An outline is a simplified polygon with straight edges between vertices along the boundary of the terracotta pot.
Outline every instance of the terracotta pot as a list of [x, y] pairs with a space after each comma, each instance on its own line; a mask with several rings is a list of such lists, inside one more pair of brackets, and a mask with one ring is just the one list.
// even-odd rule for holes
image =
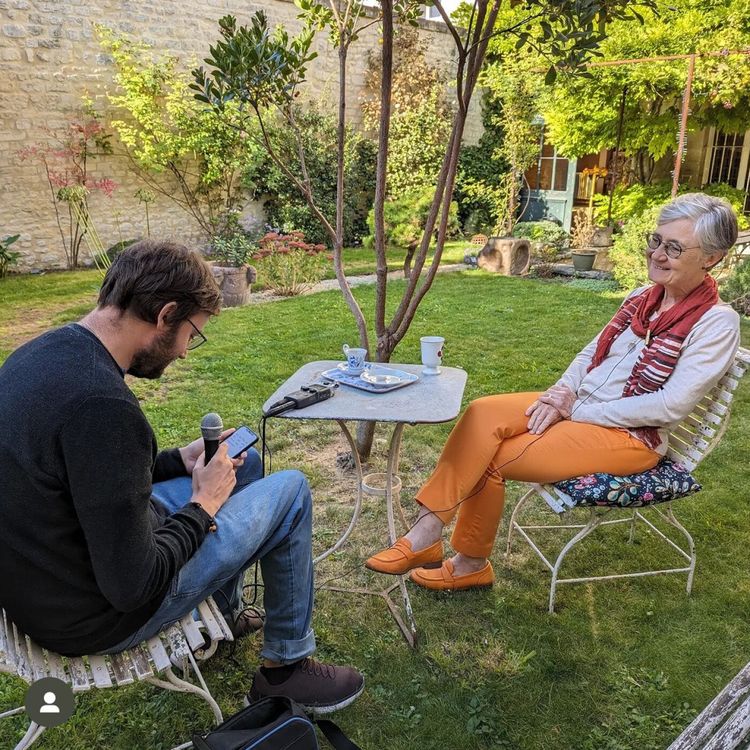
[[212, 270], [214, 276], [221, 289], [224, 307], [230, 307], [241, 306], [247, 303], [251, 284], [256, 279], [256, 271], [252, 266], [232, 267], [213, 265]]
[[528, 270], [531, 258], [530, 245], [529, 241], [525, 239], [509, 237], [490, 237], [478, 256], [478, 265], [486, 270], [505, 275], [519, 276], [525, 274]]

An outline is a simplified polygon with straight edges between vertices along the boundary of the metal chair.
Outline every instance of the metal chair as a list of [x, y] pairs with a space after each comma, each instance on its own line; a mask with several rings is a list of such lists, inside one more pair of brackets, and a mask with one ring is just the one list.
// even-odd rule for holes
[[[205, 682], [197, 662], [202, 661], [213, 655], [221, 640], [233, 641], [231, 630], [213, 599], [209, 598], [198, 606], [199, 619], [187, 615], [154, 637], [132, 648], [117, 654], [76, 657], [64, 657], [42, 648], [22, 632], [8, 617], [4, 610], [0, 609], [0, 671], [16, 675], [28, 683], [47, 677], [55, 677], [69, 684], [75, 693], [83, 692], [96, 688], [108, 688], [124, 686], [139, 681], [146, 681], [162, 689], [193, 693], [208, 703], [218, 724], [223, 720], [222, 713]], [[32, 721], [21, 741], [16, 745], [15, 750], [26, 750], [41, 736], [45, 728]], [[0, 719], [24, 712], [24, 706], [0, 713]], [[192, 669], [198, 684], [190, 683], [187, 678]], [[181, 750], [193, 746], [189, 741], [172, 750]], [[175, 665], [180, 665], [183, 673], [181, 678], [174, 672]]]
[[[520, 513], [534, 497], [539, 497], [559, 516], [577, 506], [572, 498], [551, 484], [538, 484], [534, 483], [518, 502], [510, 518], [506, 554], [510, 555], [514, 532], [527, 542], [551, 573], [551, 581], [548, 612], [554, 612], [557, 586], [561, 584], [649, 576], [661, 574], [687, 574], [687, 594], [691, 593], [696, 559], [695, 546], [691, 535], [675, 517], [671, 501], [648, 508], [663, 520], [682, 533], [687, 544], [686, 550], [656, 527], [644, 514], [645, 506], [637, 509], [606, 507], [588, 507], [589, 517], [587, 522], [582, 524], [521, 524], [518, 520]], [[660, 538], [684, 558], [687, 564], [681, 567], [575, 578], [560, 578], [562, 563], [571, 550], [600, 526], [623, 523], [630, 524], [629, 541], [633, 541], [637, 521], [642, 521]], [[692, 471], [718, 444], [727, 428], [733, 395], [740, 380], [750, 366], [750, 351], [740, 348], [730, 368], [715, 387], [704, 397], [693, 412], [689, 415], [670, 433], [667, 457]], [[529, 532], [547, 529], [572, 529], [577, 531], [552, 561], [543, 553]], [[625, 517], [611, 518], [624, 513]]]

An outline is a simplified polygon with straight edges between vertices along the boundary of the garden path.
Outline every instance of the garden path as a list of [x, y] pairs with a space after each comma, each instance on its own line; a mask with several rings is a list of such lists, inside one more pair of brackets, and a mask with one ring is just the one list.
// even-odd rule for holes
[[[248, 304], [259, 304], [277, 301], [287, 298], [274, 294], [271, 291], [266, 290], [249, 294]], [[338, 280], [334, 278], [323, 280], [301, 294], [307, 295], [339, 289]], [[375, 274], [346, 276], [351, 287], [371, 284], [375, 284], [376, 280]], [[438, 273], [461, 271], [469, 269], [468, 265], [461, 263], [439, 265]], [[399, 269], [388, 273], [388, 280], [404, 279], [403, 271]]]

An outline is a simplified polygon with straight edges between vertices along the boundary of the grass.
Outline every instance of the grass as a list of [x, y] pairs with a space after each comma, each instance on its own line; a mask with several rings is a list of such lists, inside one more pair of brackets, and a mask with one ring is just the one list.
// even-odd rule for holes
[[[367, 673], [367, 688], [362, 698], [336, 718], [355, 741], [368, 750], [442, 747], [451, 750], [654, 750], [665, 747], [749, 659], [747, 549], [750, 542], [744, 487], [750, 486], [747, 451], [750, 440], [750, 383], [740, 385], [729, 432], [697, 473], [705, 491], [679, 505], [677, 513], [697, 539], [698, 566], [693, 597], [685, 597], [683, 577], [664, 577], [561, 588], [558, 614], [546, 615], [548, 579], [538, 561], [519, 545], [508, 561], [502, 557], [504, 524], [492, 559], [499, 581], [490, 591], [435, 595], [413, 590], [412, 600], [420, 630], [421, 648], [409, 651], [380, 599], [318, 591], [314, 622], [321, 658], [353, 663]], [[439, 275], [393, 361], [418, 361], [420, 335], [439, 333], [446, 337], [446, 363], [469, 371], [465, 401], [490, 392], [539, 389], [547, 386], [612, 315], [619, 295], [568, 286], [468, 272]], [[207, 327], [208, 344], [172, 366], [161, 381], [133, 384], [163, 447], [194, 438], [202, 414], [216, 409], [228, 424], [257, 422], [265, 398], [304, 361], [339, 357], [341, 343], [355, 338], [355, 327], [339, 293], [333, 292], [226, 311]], [[39, 750], [168, 749], [210, 723], [210, 714], [198, 700], [141, 686], [113, 691], [96, 691], [80, 696], [75, 718], [40, 739]], [[346, 524], [353, 497], [352, 481], [335, 467], [335, 457], [346, 445], [333, 426], [284, 420], [268, 422], [274, 468], [298, 467], [309, 476], [316, 501], [315, 549], [323, 550]], [[45, 298], [59, 323], [91, 299], [85, 274], [57, 274], [34, 279], [10, 279], [0, 285], [9, 295], [0, 318], [0, 352], [15, 345], [8, 338], [25, 316], [24, 300], [42, 309]], [[330, 579], [350, 585], [382, 585], [382, 579], [362, 568], [363, 559], [386, 543], [383, 503], [369, 498], [352, 541], [317, 570], [318, 585]], [[599, 571], [627, 564], [632, 555], [646, 565], [658, 556], [650, 534], [641, 533], [633, 549], [617, 526], [572, 555], [570, 572]], [[237, 710], [257, 663], [257, 640], [242, 645], [233, 657], [225, 648], [205, 667], [206, 678], [226, 713]], [[410, 498], [434, 465], [451, 425], [422, 426], [405, 430], [400, 471], [407, 514], [414, 512]], [[0, 709], [22, 704], [25, 684], [14, 678], [0, 676]], [[0, 747], [10, 747], [20, 737], [22, 719], [0, 721]], [[378, 427], [372, 466], [383, 465], [389, 432]], [[373, 309], [373, 288], [360, 286], [354, 293], [365, 310]], [[510, 484], [508, 506], [517, 501], [520, 487]], [[394, 306], [401, 282], [393, 284], [388, 304]], [[743, 341], [750, 344], [750, 326], [743, 325]]]

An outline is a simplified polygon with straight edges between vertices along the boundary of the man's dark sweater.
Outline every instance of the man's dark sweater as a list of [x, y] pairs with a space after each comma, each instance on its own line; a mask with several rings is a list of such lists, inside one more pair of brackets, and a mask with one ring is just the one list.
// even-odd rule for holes
[[44, 334], [10, 354], [0, 371], [0, 604], [21, 629], [43, 646], [66, 655], [93, 653], [115, 646], [146, 622], [162, 602], [171, 580], [203, 541], [211, 518], [198, 506], [189, 506], [170, 516], [150, 495], [152, 483], [186, 474], [178, 450], [157, 453], [155, 437], [135, 397], [125, 384], [122, 371], [101, 342], [83, 326], [73, 325]]

